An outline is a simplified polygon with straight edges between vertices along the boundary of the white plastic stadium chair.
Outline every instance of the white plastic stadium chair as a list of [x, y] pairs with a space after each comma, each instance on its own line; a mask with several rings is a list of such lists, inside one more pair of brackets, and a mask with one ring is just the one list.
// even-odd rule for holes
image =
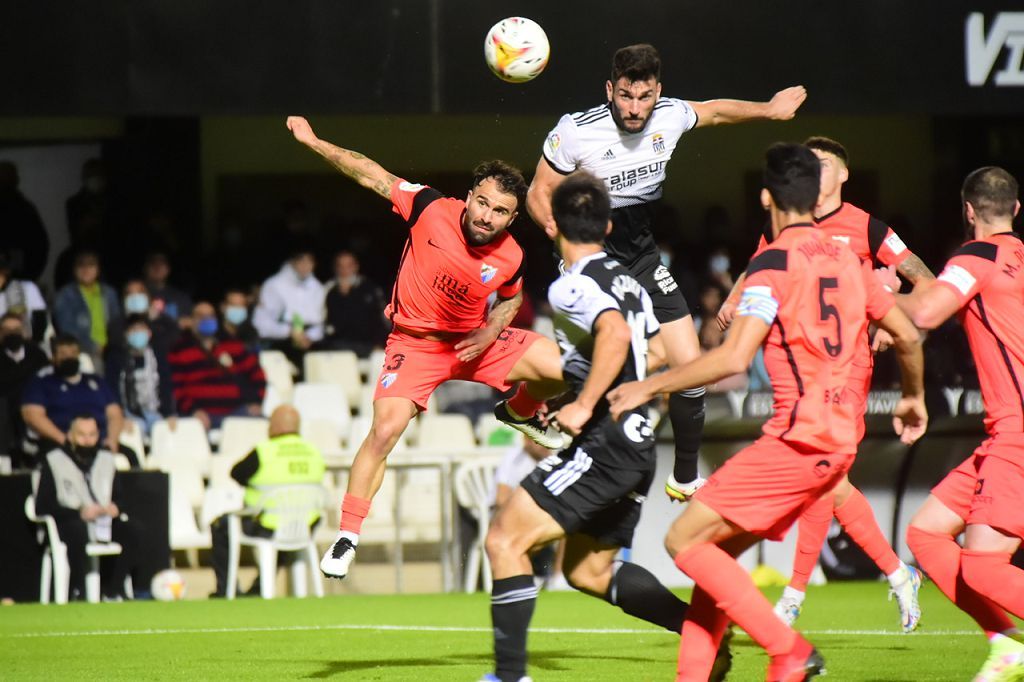
[[304, 382], [296, 385], [293, 397], [293, 405], [299, 411], [302, 421], [310, 419], [324, 419], [334, 423], [336, 435], [340, 439], [346, 436], [350, 427], [351, 415], [349, 404], [345, 391], [339, 386], [334, 384], [308, 383]]
[[464, 592], [474, 592], [482, 574], [484, 592], [490, 593], [492, 585], [492, 576], [484, 544], [491, 516], [491, 495], [494, 484], [495, 472], [502, 458], [489, 456], [461, 462], [454, 473], [454, 491], [458, 504], [469, 511], [478, 523], [478, 531], [468, 550], [464, 578]]
[[312, 512], [324, 513], [326, 492], [322, 486], [314, 484], [294, 485], [268, 486], [261, 488], [264, 508], [272, 510], [279, 520], [273, 535], [268, 538], [244, 535], [241, 521], [242, 516], [258, 514], [259, 509], [248, 509], [228, 515], [229, 552], [227, 598], [235, 599], [241, 545], [252, 546], [256, 552], [259, 569], [261, 596], [265, 599], [274, 598], [277, 555], [279, 551], [292, 551], [298, 553], [291, 567], [292, 589], [295, 596], [305, 597], [307, 593], [307, 571], [312, 577], [314, 595], [323, 597], [323, 586], [318, 564], [319, 554], [309, 524], [309, 517]]
[[166, 471], [172, 461], [178, 463], [184, 461], [190, 462], [201, 476], [208, 476], [212, 457], [208, 437], [201, 421], [195, 418], [178, 418], [174, 430], [166, 419], [154, 423], [151, 434], [151, 447], [150, 456], [147, 463], [150, 468], [157, 468]]
[[230, 470], [238, 462], [243, 459], [260, 443], [269, 438], [269, 421], [263, 418], [251, 417], [228, 417], [222, 422], [220, 447], [217, 454], [212, 457], [209, 474], [210, 486], [230, 485], [234, 482], [230, 477]]
[[129, 420], [126, 420], [126, 424], [119, 435], [119, 443], [133, 450], [136, 454], [140, 467], [145, 468], [146, 464], [146, 452], [143, 433], [138, 424], [132, 423], [130, 432], [127, 427]]
[[282, 403], [286, 403], [291, 400], [294, 383], [295, 368], [281, 351], [265, 350], [259, 352], [259, 361], [269, 388], [273, 388]]
[[419, 448], [445, 448], [454, 449], [475, 448], [477, 444], [472, 421], [467, 417], [460, 414], [432, 414], [428, 413], [420, 416], [417, 443]]
[[363, 382], [359, 370], [358, 356], [353, 351], [318, 351], [307, 353], [304, 357], [304, 374], [306, 382], [315, 383], [328, 383], [341, 386], [345, 392], [349, 405], [357, 405], [361, 398]]
[[[47, 541], [42, 560], [40, 590], [40, 602], [44, 604], [50, 603], [52, 579], [54, 602], [58, 604], [68, 603], [70, 583], [70, 569], [66, 544], [61, 541], [53, 516], [46, 515], [36, 516], [34, 498], [30, 494], [25, 501], [25, 514], [29, 520], [44, 527]], [[91, 542], [86, 545], [86, 553], [89, 559], [88, 571], [85, 578], [86, 600], [92, 604], [100, 601], [101, 582], [99, 560], [101, 556], [118, 555], [122, 550], [121, 545], [115, 542], [103, 543]], [[125, 590], [128, 595], [133, 596], [130, 575], [125, 580]]]
[[209, 528], [198, 526], [196, 518], [196, 510], [201, 508], [204, 503], [204, 486], [202, 478], [192, 464], [185, 460], [171, 460], [163, 470], [169, 474], [169, 532], [171, 549], [185, 551], [191, 566], [198, 566], [198, 550], [212, 548], [212, 540]]
[[309, 441], [319, 449], [324, 456], [330, 456], [340, 454], [342, 441], [337, 434], [335, 422], [320, 418], [302, 419], [300, 427], [300, 433], [302, 437]]

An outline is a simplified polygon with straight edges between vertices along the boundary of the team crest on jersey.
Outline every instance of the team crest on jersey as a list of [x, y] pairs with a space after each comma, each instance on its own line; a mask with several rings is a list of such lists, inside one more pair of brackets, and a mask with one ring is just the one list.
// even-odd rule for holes
[[397, 373], [387, 373], [382, 375], [380, 382], [382, 387], [386, 389], [390, 387], [397, 379]]
[[666, 150], [665, 143], [663, 135], [657, 132], [652, 138], [652, 147], [654, 152], [658, 154], [663, 154]]
[[548, 149], [549, 153], [554, 154], [560, 146], [561, 142], [560, 136], [557, 132], [553, 132], [546, 138], [546, 145]]
[[498, 272], [497, 268], [485, 263], [481, 265], [481, 273], [480, 271], [481, 282], [485, 284], [492, 280]]

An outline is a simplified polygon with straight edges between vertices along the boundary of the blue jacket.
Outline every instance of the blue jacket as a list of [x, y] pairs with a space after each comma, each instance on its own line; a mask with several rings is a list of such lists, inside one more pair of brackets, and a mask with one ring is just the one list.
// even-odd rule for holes
[[[82, 351], [91, 354], [99, 352], [91, 338], [91, 317], [89, 309], [77, 283], [72, 282], [61, 288], [57, 293], [54, 306], [54, 322], [58, 332], [69, 334], [78, 339]], [[100, 283], [101, 292], [105, 313], [105, 326], [109, 327], [111, 321], [121, 316], [119, 300], [115, 291], [110, 285]]]

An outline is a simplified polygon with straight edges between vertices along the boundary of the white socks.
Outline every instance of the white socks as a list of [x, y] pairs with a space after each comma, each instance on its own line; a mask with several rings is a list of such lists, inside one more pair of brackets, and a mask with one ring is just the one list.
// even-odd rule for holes
[[790, 586], [786, 586], [782, 596], [783, 599], [788, 599], [796, 601], [798, 604], [802, 604], [805, 597], [805, 592], [796, 589]]
[[350, 541], [353, 546], [357, 546], [359, 541], [359, 534], [348, 531], [340, 531], [340, 538], [346, 538]]
[[901, 585], [910, 578], [910, 573], [905, 563], [901, 561], [899, 568], [886, 576], [887, 579], [891, 587], [895, 588]]

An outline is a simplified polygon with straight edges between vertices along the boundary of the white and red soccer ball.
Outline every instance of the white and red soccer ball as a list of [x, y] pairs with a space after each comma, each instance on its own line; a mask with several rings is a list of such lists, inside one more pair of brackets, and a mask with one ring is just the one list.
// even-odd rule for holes
[[549, 41], [543, 29], [534, 21], [521, 17], [509, 17], [498, 22], [490, 30], [485, 38], [484, 51], [485, 59], [492, 72], [502, 80], [512, 83], [521, 83], [529, 81], [538, 76], [547, 65], [550, 53]]

